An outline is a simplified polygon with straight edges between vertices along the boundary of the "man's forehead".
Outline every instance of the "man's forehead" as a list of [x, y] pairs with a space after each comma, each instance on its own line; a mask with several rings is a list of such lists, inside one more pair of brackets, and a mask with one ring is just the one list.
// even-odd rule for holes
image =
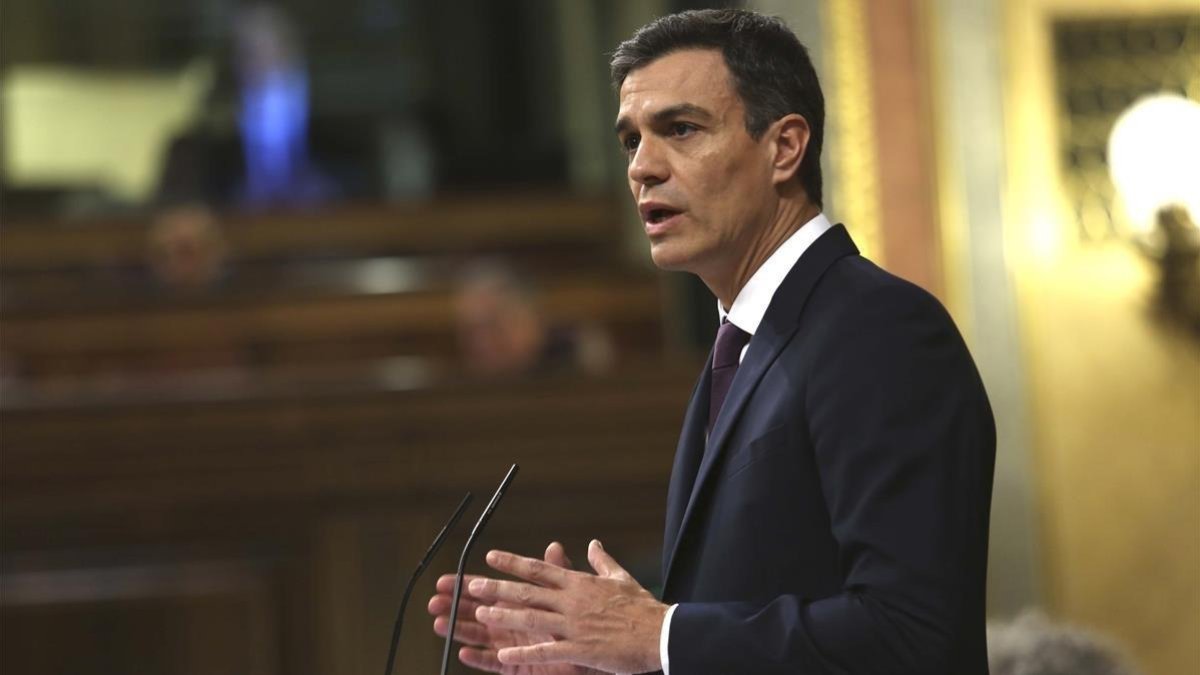
[[728, 71], [720, 51], [713, 49], [691, 49], [673, 52], [629, 73], [620, 89], [619, 117], [649, 113], [686, 103], [715, 111], [723, 107], [732, 93]]

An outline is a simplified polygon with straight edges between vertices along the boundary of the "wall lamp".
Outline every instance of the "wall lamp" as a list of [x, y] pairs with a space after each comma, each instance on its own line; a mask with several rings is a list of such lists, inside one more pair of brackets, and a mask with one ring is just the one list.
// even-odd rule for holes
[[1138, 100], [1119, 117], [1109, 137], [1108, 162], [1118, 199], [1123, 205], [1133, 229], [1132, 241], [1159, 269], [1158, 303], [1170, 321], [1183, 325], [1200, 337], [1200, 227], [1196, 226], [1200, 218], [1200, 103], [1174, 94], [1158, 94]]

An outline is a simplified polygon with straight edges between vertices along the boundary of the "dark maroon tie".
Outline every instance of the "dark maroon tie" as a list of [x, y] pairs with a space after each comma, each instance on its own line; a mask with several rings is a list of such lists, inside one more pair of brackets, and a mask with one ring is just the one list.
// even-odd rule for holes
[[715, 344], [712, 363], [709, 415], [706, 430], [710, 434], [727, 395], [739, 365], [741, 353], [751, 336], [725, 319], [719, 328]]

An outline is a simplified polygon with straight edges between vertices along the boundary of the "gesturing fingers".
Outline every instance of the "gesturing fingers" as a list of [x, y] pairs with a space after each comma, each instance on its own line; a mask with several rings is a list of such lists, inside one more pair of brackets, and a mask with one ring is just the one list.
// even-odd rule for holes
[[576, 662], [578, 647], [569, 641], [559, 641], [557, 642], [549, 642], [526, 646], [510, 647], [499, 650], [497, 654], [498, 660], [504, 665], [527, 665], [563, 662]]
[[479, 670], [496, 673], [504, 673], [506, 670], [511, 671], [512, 667], [507, 667], [499, 661], [496, 650], [490, 649], [476, 649], [468, 647], [462, 647], [459, 652], [459, 659], [466, 666]]
[[[456, 575], [450, 574], [445, 574], [438, 578], [435, 588], [439, 593], [452, 594], [454, 589]], [[464, 591], [468, 589], [470, 582], [478, 578], [483, 578], [478, 575], [465, 575], [463, 579], [463, 585]]]
[[574, 568], [573, 564], [569, 557], [566, 555], [565, 548], [562, 544], [556, 541], [548, 545], [543, 559], [548, 563], [569, 570]]
[[560, 604], [556, 591], [527, 583], [486, 579], [477, 579], [472, 582], [470, 591], [472, 596], [488, 604], [498, 601], [506, 602], [525, 607], [541, 608], [559, 610]]
[[561, 614], [535, 609], [525, 609], [493, 607], [481, 607], [476, 611], [475, 618], [483, 625], [494, 628], [503, 628], [529, 634], [535, 633], [548, 634], [561, 637], [567, 633], [567, 621]]
[[496, 550], [487, 553], [486, 560], [488, 565], [497, 570], [539, 585], [554, 588], [560, 588], [565, 585], [573, 572], [543, 561]]
[[[474, 621], [458, 620], [455, 626], [455, 641], [467, 645], [482, 647], [491, 647], [493, 642], [486, 626]], [[434, 620], [433, 628], [436, 635], [445, 638], [449, 622], [448, 617], [440, 616]]]
[[[427, 608], [429, 613], [434, 616], [438, 616], [449, 615], [452, 603], [452, 596], [445, 594], [439, 594], [432, 597], [429, 602]], [[469, 616], [474, 614], [477, 607], [484, 603], [465, 598], [460, 598], [459, 610], [460, 614]]]
[[605, 577], [626, 580], [632, 580], [632, 576], [617, 563], [615, 559], [606, 552], [599, 540], [591, 540], [588, 549], [588, 559], [590, 564], [599, 575]]

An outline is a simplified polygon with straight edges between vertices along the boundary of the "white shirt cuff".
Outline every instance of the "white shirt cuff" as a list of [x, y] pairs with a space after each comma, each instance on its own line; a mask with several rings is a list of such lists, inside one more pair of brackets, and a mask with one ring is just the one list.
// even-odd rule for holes
[[664, 675], [669, 675], [669, 655], [668, 651], [669, 639], [669, 630], [673, 614], [678, 605], [677, 603], [669, 607], [664, 617], [660, 637], [660, 657], [662, 669]]

